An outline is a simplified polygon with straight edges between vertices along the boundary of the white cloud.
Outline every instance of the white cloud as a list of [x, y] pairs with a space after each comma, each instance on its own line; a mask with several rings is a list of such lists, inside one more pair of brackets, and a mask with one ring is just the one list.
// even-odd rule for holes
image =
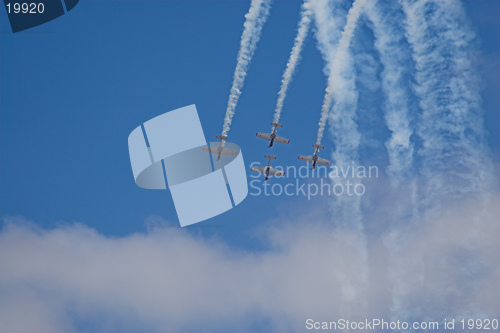
[[[234, 249], [219, 241], [194, 236], [184, 229], [154, 227], [146, 234], [136, 234], [121, 238], [107, 237], [81, 224], [66, 225], [48, 231], [20, 218], [8, 218], [0, 235], [0, 332], [56, 332], [89, 329], [95, 331], [192, 331], [200, 332], [249, 331], [258, 328], [265, 331], [305, 331], [305, 319], [334, 321], [356, 311], [356, 319], [377, 317], [389, 320], [395, 306], [390, 292], [399, 291], [404, 308], [420, 318], [440, 320], [442, 316], [483, 316], [500, 314], [498, 219], [500, 212], [493, 204], [486, 206], [470, 202], [458, 209], [450, 209], [405, 233], [403, 229], [368, 239], [368, 261], [356, 247], [365, 236], [355, 231], [337, 231], [326, 221], [310, 219], [311, 214], [263, 230], [272, 248], [259, 254]], [[424, 280], [397, 286], [400, 278], [389, 272], [411, 272], [413, 268], [425, 271]], [[404, 246], [398, 246], [403, 252], [394, 259], [388, 239], [397, 234]], [[357, 277], [363, 269], [368, 272], [367, 285], [362, 285]], [[362, 295], [354, 300], [350, 295]]]

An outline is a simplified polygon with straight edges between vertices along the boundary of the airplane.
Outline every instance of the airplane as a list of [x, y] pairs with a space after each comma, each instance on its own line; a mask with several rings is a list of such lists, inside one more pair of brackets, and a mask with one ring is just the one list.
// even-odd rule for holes
[[273, 145], [275, 141], [281, 143], [289, 144], [290, 140], [284, 138], [276, 135], [277, 129], [278, 127], [282, 127], [282, 124], [276, 123], [274, 122], [270, 124], [274, 127], [272, 133], [263, 133], [257, 132], [256, 136], [267, 140], [270, 141], [269, 147], [270, 149]]
[[278, 176], [284, 176], [285, 172], [271, 167], [270, 164], [271, 164], [271, 160], [276, 159], [276, 157], [272, 155], [265, 155], [264, 157], [268, 159], [269, 159], [267, 166], [263, 167], [251, 167], [251, 170], [257, 172], [265, 174], [265, 181], [269, 180], [269, 175]]
[[318, 157], [318, 155], [319, 149], [323, 149], [325, 147], [323, 146], [318, 144], [314, 144], [312, 145], [315, 149], [315, 151], [313, 156], [305, 155], [299, 155], [298, 159], [308, 162], [312, 162], [312, 170], [314, 170], [317, 164], [327, 165], [331, 165], [331, 161]]
[[225, 148], [223, 148], [223, 140], [227, 140], [228, 138], [227, 136], [221, 135], [217, 135], [216, 138], [220, 140], [219, 146], [217, 147], [212, 147], [208, 146], [203, 148], [204, 151], [209, 152], [214, 154], [218, 154], [217, 161], [221, 160], [221, 155], [237, 155], [237, 152], [233, 150]]

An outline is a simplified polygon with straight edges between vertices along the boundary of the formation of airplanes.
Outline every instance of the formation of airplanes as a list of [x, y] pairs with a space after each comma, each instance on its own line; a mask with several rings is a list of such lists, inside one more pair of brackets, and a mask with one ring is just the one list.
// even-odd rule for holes
[[[269, 148], [273, 146], [274, 142], [289, 144], [290, 140], [277, 135], [277, 129], [282, 127], [282, 124], [274, 122], [270, 124], [274, 127], [272, 133], [263, 133], [257, 132], [256, 136], [266, 140], [270, 141]], [[312, 169], [314, 170], [317, 164], [331, 165], [331, 161], [325, 159], [318, 156], [319, 150], [324, 148], [324, 146], [317, 144], [312, 144], [315, 149], [313, 156], [305, 155], [299, 155], [298, 159], [308, 162], [312, 163]], [[268, 180], [270, 175], [277, 176], [284, 176], [285, 172], [271, 167], [271, 160], [276, 159], [276, 157], [272, 155], [264, 155], [268, 160], [267, 166], [263, 167], [251, 167], [251, 170], [256, 172], [263, 173], [266, 181]]]
[[[251, 170], [265, 175], [265, 181], [268, 181], [270, 175], [275, 176], [284, 176], [286, 172], [271, 167], [271, 161], [276, 159], [276, 156], [266, 154], [264, 157], [269, 160], [266, 166], [258, 167], [251, 167]], [[265, 133], [257, 132], [256, 136], [269, 141], [269, 148], [273, 147], [274, 142], [289, 144], [290, 140], [277, 135], [277, 129], [282, 127], [282, 124], [274, 122], [270, 124], [274, 127], [271, 133]], [[324, 148], [324, 146], [317, 144], [312, 144], [315, 150], [313, 155], [299, 155], [298, 159], [311, 163], [312, 170], [314, 170], [317, 164], [326, 165], [331, 165], [332, 162], [318, 156], [319, 150]], [[217, 135], [216, 138], [220, 140], [219, 147], [212, 147], [208, 146], [203, 148], [204, 151], [209, 152], [213, 154], [217, 154], [217, 161], [220, 161], [222, 155], [237, 155], [236, 151], [224, 147], [224, 141], [228, 139], [228, 137], [224, 135]]]

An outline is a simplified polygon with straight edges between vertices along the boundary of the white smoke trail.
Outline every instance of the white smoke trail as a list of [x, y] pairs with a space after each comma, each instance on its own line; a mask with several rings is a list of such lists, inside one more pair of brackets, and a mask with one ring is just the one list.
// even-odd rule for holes
[[297, 33], [291, 53], [287, 63], [285, 72], [284, 72], [278, 97], [274, 118], [274, 123], [279, 123], [279, 121], [287, 91], [289, 85], [292, 80], [294, 73], [299, 62], [303, 45], [308, 33], [312, 15], [311, 6], [308, 0], [305, 0], [302, 6]]
[[[329, 76], [320, 119], [317, 140], [317, 144], [321, 144], [321, 141], [326, 123], [332, 104], [334, 96], [345, 99], [341, 102], [336, 103], [336, 106], [346, 103], [352, 105], [355, 109], [357, 98], [354, 85], [354, 71], [352, 65], [352, 61], [349, 49], [361, 11], [364, 0], [356, 0], [353, 4], [347, 15], [347, 22], [342, 32], [338, 47], [334, 50], [329, 47], [329, 51], [334, 51], [335, 56], [328, 60], [329, 72]], [[327, 44], [322, 41], [319, 41], [320, 44]], [[348, 81], [345, 76], [349, 77]], [[357, 141], [359, 145], [359, 137]], [[347, 86], [343, 84], [350, 84]]]
[[424, 268], [421, 258], [415, 258], [412, 265], [406, 265], [407, 255], [404, 240], [408, 240], [408, 227], [418, 219], [417, 183], [414, 173], [414, 146], [411, 140], [413, 129], [411, 122], [413, 118], [410, 114], [409, 98], [411, 94], [409, 84], [411, 56], [407, 46], [404, 33], [401, 28], [402, 15], [393, 10], [393, 4], [381, 3], [377, 1], [369, 1], [365, 7], [365, 15], [371, 23], [371, 27], [374, 35], [374, 46], [378, 53], [383, 68], [381, 73], [382, 83], [382, 89], [386, 98], [383, 109], [386, 124], [392, 134], [385, 144], [389, 158], [389, 165], [387, 170], [390, 177], [393, 190], [398, 194], [398, 199], [394, 202], [393, 211], [389, 219], [390, 231], [383, 237], [385, 245], [389, 251], [389, 266], [388, 274], [391, 281], [391, 320], [409, 319], [406, 315], [408, 299], [415, 297], [409, 290], [419, 290], [414, 286], [419, 286]]
[[235, 70], [227, 108], [225, 116], [222, 135], [227, 136], [239, 97], [240, 97], [245, 78], [247, 74], [248, 68], [256, 48], [257, 42], [259, 41], [262, 28], [266, 21], [270, 10], [270, 0], [252, 0], [250, 8], [248, 12], [245, 16], [244, 30], [241, 38], [240, 47], [237, 59], [237, 65]]
[[[311, 2], [317, 7], [314, 11], [317, 30], [318, 48], [322, 53], [326, 63], [325, 71], [328, 75], [327, 86], [319, 126], [317, 143], [320, 144], [327, 118], [330, 117], [330, 122], [332, 129], [332, 137], [336, 147], [333, 157], [335, 165], [344, 167], [357, 168], [358, 162], [358, 148], [360, 141], [360, 134], [357, 128], [356, 119], [356, 111], [358, 96], [356, 85], [356, 76], [352, 57], [349, 49], [363, 5], [364, 0], [359, 0], [354, 2], [348, 12], [345, 25], [341, 33], [334, 30], [339, 25], [330, 23], [339, 19], [343, 16], [336, 7], [341, 4], [332, 1], [334, 6], [330, 7]], [[362, 230], [361, 211], [361, 202], [359, 196], [353, 196], [344, 195], [338, 197], [332, 204], [332, 208], [338, 218], [337, 223], [342, 224], [347, 227]], [[349, 182], [354, 188], [360, 181], [356, 178], [338, 178], [331, 179], [338, 184]], [[336, 99], [331, 113], [333, 98]], [[324, 17], [331, 14], [331, 18]], [[337, 38], [338, 44], [334, 45]]]
[[365, 9], [365, 14], [371, 23], [375, 39], [375, 46], [383, 66], [382, 75], [382, 89], [386, 97], [384, 107], [386, 124], [392, 133], [386, 144], [390, 162], [388, 172], [398, 184], [405, 182], [413, 171], [414, 144], [410, 141], [413, 132], [411, 121], [409, 102], [410, 93], [408, 84], [409, 68], [408, 63], [411, 59], [407, 50], [403, 48], [405, 41], [404, 33], [400, 30], [397, 21], [400, 17], [391, 12], [383, 12], [377, 0], [367, 2]]
[[325, 63], [324, 72], [327, 77], [330, 75], [330, 68], [329, 64], [333, 63], [333, 60], [341, 34], [342, 30], [345, 25], [345, 12], [341, 11], [339, 12], [338, 8], [333, 6], [331, 1], [317, 0], [310, 0], [311, 8], [312, 10], [316, 28], [315, 35], [317, 42], [317, 46], [322, 56]]
[[[443, 204], [472, 197], [482, 198], [488, 191], [488, 184], [491, 180], [491, 166], [485, 154], [484, 131], [481, 116], [480, 98], [471, 58], [475, 36], [467, 21], [462, 5], [459, 1], [399, 1], [406, 16], [405, 32], [412, 51], [415, 64], [415, 92], [420, 101], [421, 114], [417, 124], [417, 133], [423, 145], [418, 153], [422, 157], [420, 171], [423, 178], [417, 200], [419, 219], [430, 224], [437, 219], [436, 211], [442, 210]], [[393, 279], [392, 298], [393, 318], [407, 320], [421, 316], [419, 304], [430, 304], [421, 295], [421, 290], [432, 283], [425, 271], [425, 258], [416, 252], [412, 257], [412, 265], [402, 269], [414, 250], [407, 246], [416, 225], [406, 228], [393, 228], [384, 240], [392, 255], [390, 273]], [[463, 247], [460, 254], [440, 254], [445, 257], [458, 256], [474, 256], [472, 243], [477, 245], [480, 226], [486, 223], [482, 214], [476, 214], [470, 228], [476, 230], [461, 240]], [[447, 290], [438, 291], [438, 299], [465, 299], [475, 285], [471, 284], [451, 292]], [[463, 304], [454, 311], [474, 317], [488, 312], [482, 304]], [[463, 260], [470, 266], [461, 275], [477, 275], [477, 269], [471, 269], [481, 258]], [[427, 313], [433, 313], [434, 318], [450, 316], [449, 310], [436, 306]], [[398, 171], [402, 180], [406, 170], [410, 170], [410, 165], [394, 164], [392, 171]], [[382, 27], [382, 32], [387, 34], [376, 41], [380, 45], [393, 34], [389, 27]], [[408, 134], [408, 120], [394, 124], [401, 130], [406, 143], [404, 134]], [[389, 53], [395, 66], [399, 60], [397, 49]], [[372, 19], [376, 36], [376, 11], [367, 10]], [[410, 161], [411, 143], [404, 149]], [[392, 92], [397, 94], [397, 87], [393, 87]], [[391, 145], [389, 140], [388, 150], [391, 155]], [[402, 43], [396, 42], [396, 47]], [[384, 57], [381, 51], [382, 63]]]
[[[338, 7], [343, 4], [335, 2], [319, 1], [311, 1], [316, 27], [316, 36], [318, 43], [318, 47], [325, 61], [325, 72], [328, 78], [324, 104], [323, 105], [317, 143], [320, 144], [327, 118], [330, 115], [331, 125], [336, 132], [332, 132], [336, 150], [333, 155], [335, 165], [344, 168], [356, 168], [358, 162], [357, 149], [360, 141], [360, 137], [355, 120], [358, 95], [356, 89], [356, 77], [352, 59], [349, 49], [362, 8], [363, 0], [358, 0], [354, 2], [347, 15], [346, 22], [342, 31], [342, 25], [345, 21], [345, 13]], [[336, 278], [343, 291], [339, 301], [346, 316], [354, 317], [358, 314], [363, 312], [367, 305], [362, 295], [366, 294], [368, 277], [368, 259], [367, 242], [362, 221], [361, 204], [360, 197], [355, 195], [348, 195], [344, 193], [331, 202], [334, 222], [338, 225], [338, 230], [349, 230], [350, 236], [346, 245], [355, 255], [354, 259], [345, 265], [355, 265], [356, 273], [348, 276], [340, 271], [336, 271]], [[359, 183], [359, 179], [348, 177], [332, 177], [335, 189], [337, 185], [346, 186], [355, 186]], [[329, 114], [332, 107], [332, 100], [335, 96], [335, 102], [333, 114]]]
[[415, 80], [415, 91], [420, 100], [421, 115], [417, 125], [417, 133], [422, 141], [422, 147], [419, 153], [422, 157], [421, 173], [424, 178], [425, 192], [421, 194], [423, 205], [429, 208], [439, 205], [443, 197], [460, 199], [469, 194], [481, 196], [490, 192], [492, 167], [485, 154], [485, 133], [482, 118], [481, 102], [477, 73], [471, 61], [474, 51], [475, 35], [466, 17], [462, 3], [458, 1], [400, 1], [406, 16], [406, 35], [411, 46], [416, 67]]

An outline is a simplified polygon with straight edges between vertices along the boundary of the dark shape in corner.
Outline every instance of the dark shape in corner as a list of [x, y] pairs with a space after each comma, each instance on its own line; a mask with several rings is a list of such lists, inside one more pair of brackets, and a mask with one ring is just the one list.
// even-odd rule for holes
[[[21, 2], [18, 0], [4, 0], [4, 4], [13, 33], [32, 28], [55, 19], [64, 14], [65, 10], [62, 0], [43, 0], [35, 2]], [[80, 0], [63, 0], [66, 7], [66, 12], [74, 8], [79, 1]], [[23, 8], [23, 5], [28, 6]]]
[[72, 9], [78, 4], [79, 0], [64, 0], [66, 8], [67, 13], [68, 12]]

